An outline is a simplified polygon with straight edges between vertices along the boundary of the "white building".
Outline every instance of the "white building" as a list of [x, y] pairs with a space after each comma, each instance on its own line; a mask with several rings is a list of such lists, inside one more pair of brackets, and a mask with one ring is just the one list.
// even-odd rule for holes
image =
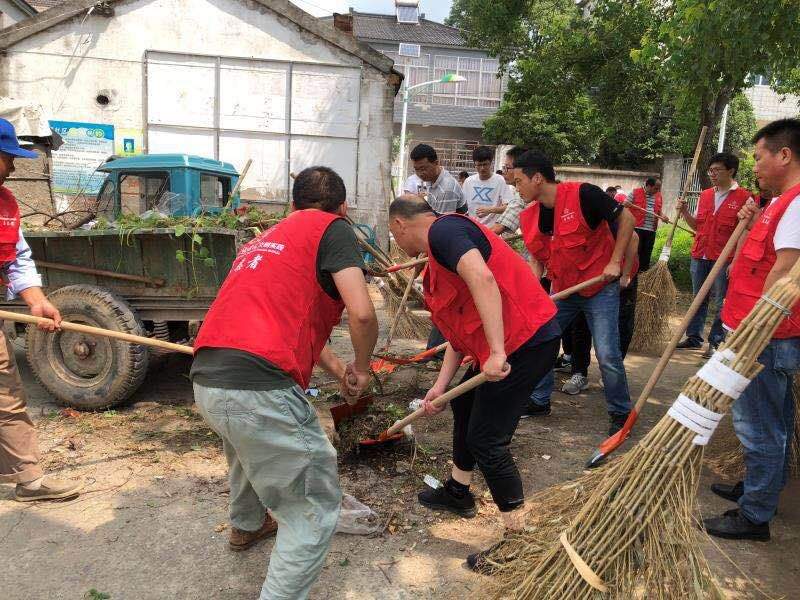
[[290, 174], [316, 163], [332, 167], [344, 177], [355, 220], [376, 226], [384, 235], [394, 99], [402, 77], [392, 69], [392, 60], [350, 36], [324, 25], [286, 0], [83, 0], [58, 5], [34, 17], [0, 31], [0, 95], [40, 104], [58, 121], [113, 125], [149, 153], [178, 152], [218, 158], [242, 168], [248, 159], [254, 160], [242, 187], [243, 198], [285, 205], [291, 186]]
[[774, 91], [770, 86], [769, 77], [762, 75], [755, 75], [750, 77], [751, 87], [744, 91], [753, 106], [755, 117], [759, 127], [774, 120], [800, 116], [800, 96], [789, 94], [784, 96]]

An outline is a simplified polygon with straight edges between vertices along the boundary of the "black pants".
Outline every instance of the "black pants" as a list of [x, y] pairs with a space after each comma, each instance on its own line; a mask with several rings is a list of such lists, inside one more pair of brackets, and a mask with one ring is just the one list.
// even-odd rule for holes
[[572, 374], [578, 373], [587, 377], [591, 358], [592, 336], [584, 313], [580, 312], [571, 323], [569, 329], [571, 334], [572, 360]]
[[635, 230], [639, 237], [638, 255], [640, 264], [639, 268], [640, 272], [646, 271], [650, 267], [651, 261], [651, 257], [655, 241], [656, 232], [638, 228], [637, 228]]
[[[543, 377], [553, 369], [560, 344], [559, 337], [535, 346], [523, 348], [507, 357], [512, 371], [505, 379], [495, 382], [488, 382], [454, 399], [451, 403], [454, 418], [453, 429], [453, 462], [458, 469], [471, 472], [477, 463], [485, 479], [494, 500], [501, 512], [508, 512], [522, 505], [524, 500], [521, 478], [509, 448], [510, 443], [521, 416], [528, 404], [531, 393]], [[474, 367], [465, 374], [463, 381], [477, 375]]]
[[633, 335], [635, 322], [635, 313], [638, 283], [638, 277], [635, 277], [627, 288], [621, 291], [620, 296], [619, 323], [620, 342], [622, 357], [625, 358]]
[[446, 341], [444, 337], [435, 325], [432, 325], [427, 344], [426, 349], [430, 349], [440, 345]]

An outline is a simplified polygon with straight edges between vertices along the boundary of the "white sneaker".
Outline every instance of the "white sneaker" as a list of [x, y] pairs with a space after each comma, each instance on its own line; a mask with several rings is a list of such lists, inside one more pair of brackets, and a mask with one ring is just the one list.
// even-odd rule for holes
[[589, 383], [587, 377], [578, 373], [574, 373], [571, 377], [563, 386], [561, 392], [571, 395], [576, 395], [588, 388]]

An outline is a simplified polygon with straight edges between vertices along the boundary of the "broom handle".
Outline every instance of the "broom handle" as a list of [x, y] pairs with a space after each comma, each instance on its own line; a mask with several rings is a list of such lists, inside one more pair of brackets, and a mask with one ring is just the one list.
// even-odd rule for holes
[[[195, 352], [191, 346], [172, 343], [157, 339], [130, 334], [118, 331], [105, 329], [66, 321], [62, 321], [60, 329], [115, 339], [141, 345], [165, 349], [191, 355]], [[46, 318], [0, 310], [0, 319], [37, 325], [42, 324], [53, 325], [53, 320]]]
[[707, 296], [722, 268], [727, 268], [728, 263], [727, 259], [735, 249], [739, 239], [746, 229], [747, 220], [741, 220], [732, 234], [695, 297], [677, 330], [673, 335], [650, 376], [635, 405], [634, 411], [639, 414], [666, 367], [690, 322]]
[[[632, 204], [626, 204], [626, 207], [633, 208], [637, 210], [642, 211], [657, 218], [657, 219], [662, 220], [662, 217], [653, 211], [647, 209], [631, 203]], [[666, 219], [665, 222], [675, 226], [679, 229], [683, 230], [691, 235], [695, 235], [695, 232], [679, 224], [668, 219]]]
[[[480, 373], [434, 399], [431, 403], [435, 408], [441, 407], [455, 398], [471, 390], [487, 381], [485, 373]], [[384, 436], [390, 436], [396, 433], [412, 422], [425, 415], [425, 408], [421, 407], [395, 423], [385, 432]]]
[[676, 210], [676, 216], [665, 242], [664, 246], [671, 248], [673, 239], [680, 215], [680, 206], [685, 200], [692, 183], [694, 175], [697, 169], [705, 138], [708, 130], [708, 126], [703, 126], [698, 139], [693, 158]]
[[385, 346], [384, 347], [384, 353], [387, 350], [393, 338], [394, 333], [404, 309], [406, 303], [414, 282], [415, 276], [410, 276], [397, 310], [394, 316], [389, 329]]

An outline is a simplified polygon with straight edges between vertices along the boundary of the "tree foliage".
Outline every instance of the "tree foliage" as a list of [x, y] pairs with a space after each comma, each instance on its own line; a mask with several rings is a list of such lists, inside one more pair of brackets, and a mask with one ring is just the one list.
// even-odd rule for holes
[[508, 91], [499, 112], [484, 125], [486, 141], [535, 144], [549, 151], [557, 161], [585, 162], [596, 161], [609, 166], [638, 166], [668, 152], [691, 153], [701, 125], [709, 125], [708, 148], [712, 147], [723, 106], [735, 98], [730, 121], [733, 133], [726, 146], [744, 148], [749, 130], [745, 100], [739, 93], [745, 88], [748, 73], [771, 72], [786, 92], [800, 88], [800, 68], [796, 67], [795, 39], [800, 35], [800, 3], [786, 0], [672, 0], [595, 0], [591, 3], [566, 0], [454, 0], [449, 22], [463, 29], [470, 45], [485, 48], [500, 60], [509, 77]]

